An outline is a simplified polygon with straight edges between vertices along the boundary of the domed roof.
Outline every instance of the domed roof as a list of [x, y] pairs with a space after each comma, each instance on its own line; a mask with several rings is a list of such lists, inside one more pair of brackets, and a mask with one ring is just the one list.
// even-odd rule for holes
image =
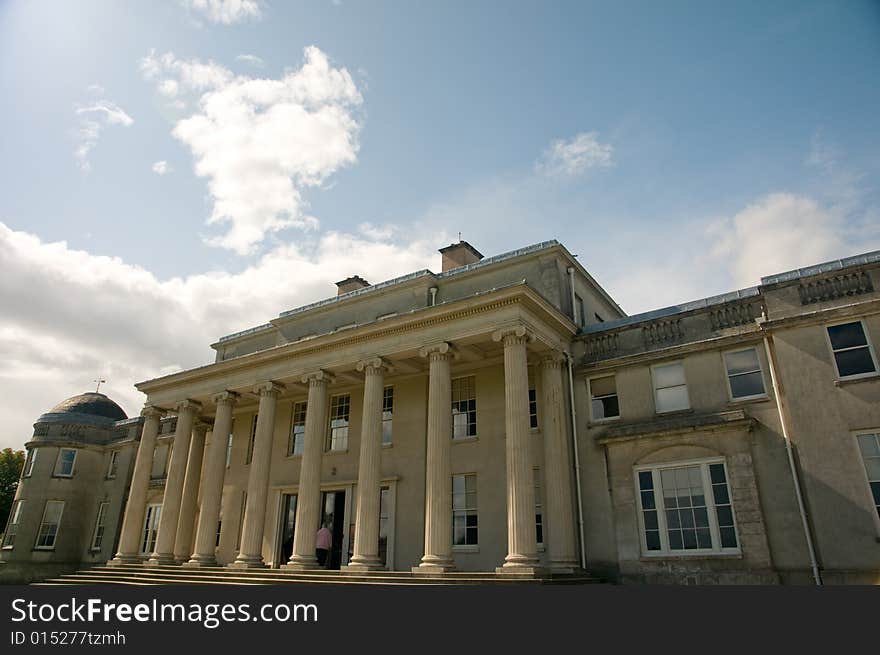
[[52, 408], [49, 413], [55, 414], [59, 413], [63, 414], [72, 413], [83, 414], [102, 417], [114, 420], [125, 420], [127, 416], [120, 406], [104, 394], [93, 392], [88, 392], [67, 399]]

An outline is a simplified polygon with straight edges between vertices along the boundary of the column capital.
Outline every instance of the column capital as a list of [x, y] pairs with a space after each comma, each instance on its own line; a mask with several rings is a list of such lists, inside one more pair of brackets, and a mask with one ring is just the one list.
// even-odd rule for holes
[[540, 360], [540, 364], [543, 368], [550, 369], [561, 369], [565, 364], [567, 359], [565, 353], [560, 351], [553, 351], [543, 356]]
[[302, 376], [301, 381], [310, 385], [321, 383], [328, 384], [335, 382], [335, 376], [328, 372], [320, 368], [319, 370], [308, 373]]
[[533, 335], [527, 330], [525, 326], [519, 325], [501, 328], [492, 333], [492, 340], [496, 342], [503, 342], [504, 345], [523, 344], [527, 343], [533, 339]]
[[211, 396], [211, 400], [215, 405], [219, 405], [223, 404], [228, 405], [234, 405], [237, 401], [240, 395], [235, 392], [226, 390]]
[[212, 428], [212, 423], [204, 420], [198, 420], [194, 421], [193, 427], [193, 431], [200, 433], [205, 433]]
[[452, 359], [456, 354], [455, 348], [448, 342], [439, 342], [424, 346], [418, 350], [421, 357], [426, 357], [432, 360], [440, 358], [447, 359]]
[[160, 408], [150, 404], [146, 404], [141, 412], [141, 416], [148, 418], [160, 418], [164, 416], [166, 412]]
[[253, 389], [253, 393], [262, 396], [274, 395], [275, 397], [284, 391], [284, 386], [270, 380], [255, 385]]
[[390, 370], [390, 365], [379, 356], [362, 360], [361, 360], [356, 363], [356, 368], [358, 372], [362, 372], [366, 371], [367, 374], [377, 372], [381, 370], [386, 371]]
[[182, 412], [186, 410], [190, 410], [195, 413], [201, 411], [202, 404], [196, 401], [189, 399], [185, 399], [180, 401], [175, 404], [175, 411], [178, 413]]

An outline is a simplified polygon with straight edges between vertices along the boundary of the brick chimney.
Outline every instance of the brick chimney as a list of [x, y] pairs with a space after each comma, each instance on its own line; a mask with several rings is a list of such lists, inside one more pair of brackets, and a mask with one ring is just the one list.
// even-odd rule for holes
[[441, 271], [443, 272], [478, 262], [483, 258], [482, 254], [466, 241], [459, 241], [439, 250], [442, 256], [442, 262]]
[[338, 288], [337, 295], [341, 295], [363, 288], [370, 286], [369, 282], [359, 276], [355, 275], [338, 282], [336, 284]]

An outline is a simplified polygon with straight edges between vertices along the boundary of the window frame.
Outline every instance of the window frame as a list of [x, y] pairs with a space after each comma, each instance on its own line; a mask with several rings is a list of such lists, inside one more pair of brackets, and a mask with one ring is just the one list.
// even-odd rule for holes
[[[327, 430], [325, 444], [325, 454], [334, 453], [344, 453], [348, 452], [350, 444], [351, 416], [351, 393], [340, 393], [330, 396], [328, 404], [328, 416], [325, 424]], [[334, 420], [343, 420], [339, 418], [334, 419], [334, 400], [338, 403], [341, 398], [347, 398], [345, 405], [347, 409], [345, 416], [345, 425], [333, 426]], [[334, 430], [345, 430], [343, 448], [334, 448], [334, 439], [336, 436]], [[341, 443], [342, 438], [338, 439]]]
[[[536, 546], [539, 552], [545, 550], [546, 522], [546, 513], [543, 501], [543, 496], [544, 482], [541, 467], [533, 467], [533, 484], [535, 507]], [[538, 538], [539, 531], [541, 538]]]
[[[65, 501], [54, 499], [47, 499], [44, 504], [44, 508], [38, 528], [36, 536], [34, 550], [55, 551], [60, 531], [61, 522], [64, 514], [65, 505]], [[48, 536], [48, 532], [44, 535], [43, 530], [43, 525], [51, 525], [46, 523], [46, 514], [50, 504], [60, 504], [61, 508], [58, 516], [57, 523], [55, 523], [55, 530], [52, 536], [52, 545], [40, 545], [41, 540]]]
[[[305, 444], [305, 427], [308, 408], [307, 400], [293, 402], [291, 408], [291, 422], [290, 431], [288, 436], [287, 457], [302, 457]], [[296, 453], [297, 437], [296, 427], [302, 426], [301, 437], [302, 451]], [[301, 405], [302, 409], [302, 419], [301, 423], [297, 421], [298, 409]]]
[[[90, 544], [90, 551], [94, 552], [102, 550], [103, 544], [103, 539], [106, 533], [106, 522], [110, 501], [101, 501], [98, 506], [98, 510], [96, 515], [94, 527]], [[97, 546], [96, 543], [99, 537], [101, 541]], [[98, 533], [98, 529], [102, 529], [100, 535]]]
[[251, 425], [251, 431], [245, 458], [245, 465], [249, 465], [252, 462], [256, 436], [258, 418], [259, 414], [257, 412], [253, 414]]
[[[478, 476], [476, 472], [465, 472], [451, 475], [451, 513], [450, 520], [452, 524], [452, 535], [453, 539], [452, 550], [456, 552], [479, 552], [479, 507]], [[476, 529], [476, 541], [473, 543], [455, 544], [455, 521], [456, 513], [465, 516], [465, 540], [467, 540], [469, 526], [467, 526], [467, 516], [472, 515], [476, 517], [476, 526], [472, 529]], [[460, 509], [456, 509], [455, 504], [455, 477], [460, 477], [464, 478], [465, 498], [465, 507]], [[474, 481], [474, 488], [475, 506], [472, 508], [467, 506], [467, 477], [472, 477]]]
[[[450, 386], [452, 401], [452, 405], [450, 409], [451, 414], [452, 432], [450, 436], [453, 442], [462, 442], [478, 438], [478, 415], [476, 383], [476, 375], [472, 373], [466, 375], [458, 376], [451, 379]], [[457, 381], [469, 379], [474, 380], [471, 386], [472, 390], [472, 396], [463, 400], [455, 400], [455, 386]], [[465, 435], [456, 437], [455, 415], [463, 415], [468, 416], [465, 426]], [[473, 409], [474, 419], [472, 424], [469, 419], [470, 409], [463, 411], [455, 404], [473, 401]], [[471, 424], [473, 427], [473, 434], [470, 433]]]
[[[140, 537], [138, 545], [139, 554], [149, 556], [154, 552], [157, 538], [163, 503], [147, 503], [144, 514], [144, 520], [141, 527]], [[155, 523], [155, 530], [151, 525]], [[152, 534], [152, 542], [149, 541]]]
[[[742, 540], [732, 494], [729, 471], [725, 457], [704, 458], [638, 465], [633, 467], [633, 481], [641, 557], [647, 559], [696, 558], [735, 556], [742, 556]], [[710, 549], [690, 549], [672, 550], [669, 545], [668, 530], [662, 484], [657, 484], [660, 479], [660, 472], [664, 469], [672, 469], [699, 466], [709, 522], [710, 537], [714, 546]], [[716, 507], [709, 470], [709, 465], [719, 464], [723, 466], [728, 497], [737, 544], [736, 548], [722, 548]], [[638, 473], [650, 470], [652, 474], [661, 550], [649, 550], [646, 541], [646, 532]]]
[[[52, 477], [57, 478], [71, 478], [74, 476], [76, 468], [76, 463], [78, 456], [78, 448], [63, 447], [59, 447], [58, 453], [53, 471]], [[62, 462], [62, 454], [66, 451], [72, 451], [74, 454], [69, 473], [59, 473], [59, 466]]]
[[[620, 403], [620, 398], [617, 390], [616, 377], [616, 373], [612, 372], [611, 373], [599, 374], [587, 377], [587, 396], [589, 407], [590, 423], [603, 423], [617, 421], [621, 420]], [[618, 405], [618, 415], [609, 417], [596, 418], [593, 411], [593, 404], [592, 381], [605, 378], [610, 377], [614, 378], [615, 390], [615, 395]], [[611, 396], [602, 396], [599, 398], [605, 398]], [[656, 400], [655, 402], [655, 410], [656, 408]], [[653, 377], [652, 384], [653, 386]]]
[[576, 291], [574, 294], [574, 322], [577, 327], [581, 328], [586, 326], [586, 307], [583, 299]]
[[[758, 347], [754, 346], [740, 347], [725, 350], [721, 353], [728, 393], [729, 402], [744, 402], [752, 400], [763, 399], [769, 398], [767, 382], [764, 373], [764, 368], [762, 364], [761, 357]], [[727, 360], [728, 355], [746, 351], [749, 350], [754, 350], [758, 365], [757, 373], [759, 371], [764, 389], [762, 393], [739, 397], [734, 397], [730, 380], [731, 376], [728, 369]], [[757, 371], [747, 371], [749, 372], [735, 374], [735, 376], [748, 375]]]
[[[3, 535], [2, 550], [10, 550], [14, 549], [15, 541], [21, 521], [22, 507], [25, 501], [24, 499], [14, 499]], [[16, 529], [10, 533], [10, 529], [14, 527]], [[9, 537], [12, 537], [12, 543], [9, 543]]]
[[116, 479], [118, 472], [118, 460], [120, 451], [118, 449], [114, 449], [110, 451], [110, 458], [106, 474], [105, 479], [110, 480]]
[[[383, 387], [382, 429], [381, 440], [381, 446], [386, 448], [393, 445], [393, 426], [395, 393], [395, 389], [393, 385], [387, 385]], [[386, 402], [390, 399], [390, 403]], [[386, 412], [388, 415], [386, 419]]]
[[[654, 405], [655, 414], [669, 414], [677, 412], [692, 411], [692, 405], [690, 397], [684, 360], [679, 359], [675, 360], [653, 364], [650, 367], [652, 386], [652, 394]], [[656, 384], [655, 369], [676, 364], [681, 366], [684, 381], [684, 385], [676, 385], [673, 387], [662, 387], [662, 389], [669, 389], [684, 386], [688, 404], [686, 408], [671, 409], [662, 411], [658, 408], [657, 393], [659, 389]]]
[[[824, 324], [823, 329], [825, 335], [825, 339], [829, 349], [837, 380], [846, 381], [880, 376], [880, 368], [870, 335], [866, 325], [862, 318], [858, 318], [854, 320], [845, 320]], [[873, 371], [844, 376], [840, 374], [834, 348], [830, 337], [829, 328], [844, 325], [852, 324], [853, 323], [860, 323], [871, 360], [874, 367]], [[840, 352], [857, 348], [863, 348], [866, 346], [858, 346], [846, 349], [841, 349]]]
[[31, 477], [32, 475], [39, 448], [33, 447], [35, 448], [28, 449], [26, 459], [22, 471], [22, 479]]
[[880, 442], [880, 428], [875, 429], [867, 429], [857, 430], [852, 432], [854, 446], [864, 482], [864, 487], [866, 490], [869, 506], [874, 507], [873, 517], [874, 525], [877, 532], [878, 539], [880, 539], [880, 506], [877, 505], [873, 495], [873, 491], [871, 486], [872, 482], [880, 482], [880, 480], [872, 481], [868, 474], [867, 465], [859, 443], [859, 437], [865, 435], [873, 435]]

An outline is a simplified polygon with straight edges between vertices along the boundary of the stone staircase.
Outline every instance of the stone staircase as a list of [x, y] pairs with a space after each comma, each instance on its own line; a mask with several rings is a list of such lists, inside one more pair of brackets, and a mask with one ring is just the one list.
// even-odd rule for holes
[[139, 586], [144, 585], [194, 584], [203, 585], [265, 585], [315, 583], [335, 585], [348, 584], [388, 586], [419, 585], [465, 585], [582, 584], [599, 583], [603, 581], [587, 573], [568, 575], [552, 575], [538, 579], [497, 574], [488, 572], [457, 572], [434, 576], [415, 575], [409, 572], [387, 571], [370, 574], [360, 574], [325, 570], [303, 571], [290, 571], [270, 568], [241, 570], [221, 567], [210, 567], [195, 569], [175, 566], [146, 567], [135, 564], [119, 566], [98, 566], [34, 583], [41, 586], [107, 584]]

